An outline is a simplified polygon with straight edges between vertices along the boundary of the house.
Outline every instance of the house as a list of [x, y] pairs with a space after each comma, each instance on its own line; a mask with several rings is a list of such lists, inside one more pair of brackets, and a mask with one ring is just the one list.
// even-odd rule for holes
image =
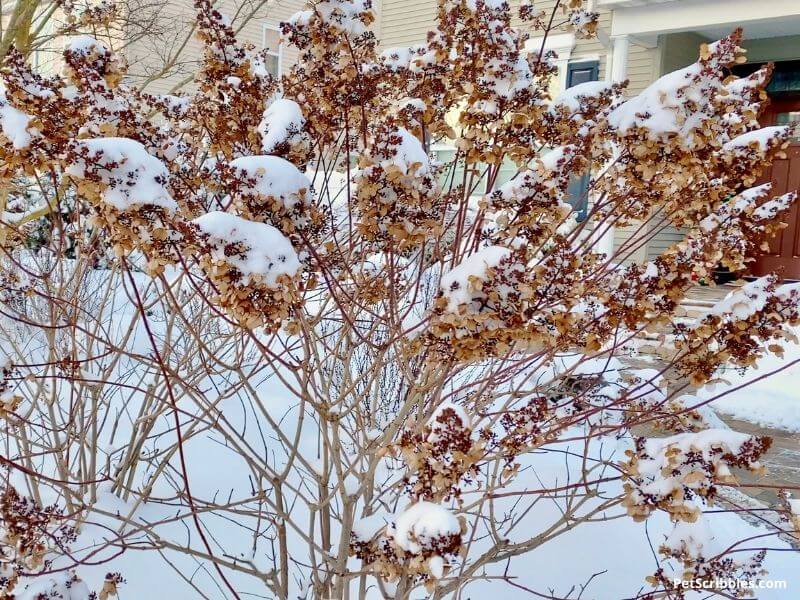
[[[128, 74], [130, 79], [154, 94], [170, 93], [187, 87], [191, 82], [202, 57], [202, 45], [195, 35], [194, 23], [196, 14], [193, 0], [166, 0], [161, 3], [151, 3], [140, 6], [139, 12], [130, 12], [123, 15], [118, 26], [94, 33], [98, 38], [124, 56], [129, 65]], [[305, 8], [306, 0], [286, 0], [251, 2], [244, 0], [220, 0], [214, 4], [223, 14], [232, 19], [239, 40], [267, 50], [268, 57], [267, 68], [277, 75], [296, 61], [297, 53], [294, 48], [280, 43], [280, 24], [295, 13]], [[66, 39], [54, 34], [68, 24], [63, 10], [55, 9], [41, 27], [44, 40], [31, 55], [31, 63], [41, 73], [59, 73], [63, 67], [62, 54]]]
[[[193, 34], [193, 22], [196, 14], [192, 0], [166, 0], [162, 6], [158, 23], [167, 25], [170, 30], [150, 36], [145, 36], [127, 46], [124, 52], [129, 63], [131, 76], [140, 81], [147, 82], [147, 91], [154, 93], [167, 93], [190, 82], [197, 69], [198, 62], [202, 55], [202, 44]], [[215, 3], [217, 9], [232, 20], [239, 40], [267, 50], [270, 59], [267, 66], [276, 76], [296, 61], [296, 49], [280, 43], [279, 24], [305, 7], [305, 0], [281, 0], [263, 3], [238, 0], [222, 0]]]
[[[747, 74], [766, 62], [775, 62], [776, 69], [768, 91], [772, 101], [763, 118], [763, 125], [783, 124], [800, 120], [800, 0], [771, 0], [761, 3], [750, 0], [598, 0], [590, 3], [590, 8], [600, 13], [599, 33], [596, 39], [582, 41], [566, 31], [549, 35], [545, 47], [558, 53], [559, 78], [553, 85], [553, 92], [587, 80], [629, 81], [628, 94], [637, 94], [662, 75], [688, 65], [697, 60], [700, 44], [722, 38], [737, 27], [743, 27], [745, 36], [744, 48], [748, 50], [748, 63], [737, 67], [738, 74]], [[430, 0], [383, 0], [380, 15], [380, 40], [385, 48], [422, 42], [435, 19], [437, 3]], [[800, 208], [795, 206], [788, 221], [788, 227], [772, 241], [770, 252], [752, 265], [750, 275], [760, 275], [777, 269], [787, 278], [800, 278]], [[774, 190], [778, 193], [800, 188], [800, 143], [790, 146], [786, 160], [778, 160], [765, 178], [773, 180]], [[651, 259], [682, 238], [685, 233], [673, 227], [660, 227], [631, 259], [641, 261]], [[619, 228], [614, 233], [615, 247], [624, 242], [635, 228]], [[537, 8], [549, 12], [557, 0], [544, 0], [534, 3]], [[539, 48], [539, 41], [534, 37], [532, 47]], [[511, 0], [512, 9], [520, 0]]]
[[[685, 66], [696, 60], [697, 48], [701, 43], [718, 39], [738, 27], [743, 27], [748, 62], [734, 69], [737, 74], [746, 75], [768, 61], [776, 63], [773, 78], [768, 88], [771, 103], [762, 118], [762, 125], [783, 124], [800, 121], [800, 2], [796, 0], [770, 0], [766, 2], [753, 2], [749, 0], [598, 0], [597, 8], [607, 15], [612, 51], [630, 56], [613, 75], [614, 79], [630, 78], [640, 86], [642, 69], [647, 70], [646, 62], [650, 61], [651, 79]], [[755, 276], [778, 270], [787, 278], [800, 279], [800, 208], [796, 204], [787, 220], [788, 227], [771, 242], [770, 251], [752, 265], [750, 274]], [[771, 172], [763, 178], [773, 181], [773, 190], [778, 193], [800, 189], [800, 139], [787, 150], [787, 157], [774, 163]], [[655, 256], [683, 236], [682, 232], [674, 228], [668, 228], [655, 235], [645, 249], [646, 257]], [[625, 238], [626, 231], [617, 231], [618, 241]], [[633, 59], [635, 47], [640, 58], [639, 62]]]

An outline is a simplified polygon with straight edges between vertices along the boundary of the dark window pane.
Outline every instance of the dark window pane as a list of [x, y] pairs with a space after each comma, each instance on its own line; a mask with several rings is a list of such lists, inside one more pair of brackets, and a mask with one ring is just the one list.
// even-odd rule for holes
[[571, 71], [571, 76], [570, 87], [578, 84], [594, 80], [594, 73], [592, 69], [576, 69]]
[[[587, 173], [581, 176], [572, 176], [568, 189], [568, 201], [575, 211], [577, 220], [582, 221], [586, 216], [588, 205], [588, 190], [591, 176]], [[583, 83], [597, 80], [599, 76], [599, 64], [596, 60], [592, 62], [576, 63], [568, 65], [567, 80], [567, 88]]]
[[599, 64], [596, 60], [591, 62], [573, 63], [568, 65], [567, 82], [567, 87], [571, 87], [578, 84], [597, 80], [599, 75]]

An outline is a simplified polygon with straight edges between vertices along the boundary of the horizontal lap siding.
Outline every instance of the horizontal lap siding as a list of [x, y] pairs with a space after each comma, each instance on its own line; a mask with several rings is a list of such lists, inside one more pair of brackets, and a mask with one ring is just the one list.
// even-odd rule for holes
[[[382, 48], [413, 45], [425, 41], [428, 32], [436, 27], [437, 4], [436, 0], [383, 0], [380, 16], [380, 32], [379, 37]], [[590, 40], [577, 40], [570, 59], [576, 61], [584, 57], [600, 60], [600, 79], [604, 78], [606, 67], [606, 49], [597, 39]], [[512, 14], [512, 25], [525, 31], [530, 26], [518, 18], [519, 0], [511, 0]], [[555, 0], [546, 0], [535, 4], [536, 8], [549, 14], [555, 4]], [[600, 14], [600, 27], [609, 31], [611, 14], [607, 11]], [[537, 31], [530, 31], [531, 35], [537, 36]]]
[[650, 242], [647, 247], [647, 259], [650, 260], [660, 255], [666, 250], [683, 239], [686, 235], [686, 231], [672, 226], [669, 226], [658, 233]]
[[[129, 73], [134, 81], [141, 81], [163, 65], [165, 58], [171, 55], [189, 34], [195, 15], [191, 0], [168, 0], [158, 21], [172, 23], [169, 31], [134, 41], [123, 51], [130, 65]], [[274, 3], [270, 2], [258, 10], [237, 35], [239, 41], [253, 44], [257, 49], [261, 49], [263, 40], [263, 27], [264, 23], [276, 26], [296, 12], [303, 9], [305, 2], [301, 0], [280, 0]], [[175, 86], [196, 73], [202, 56], [202, 43], [193, 35], [182, 52], [177, 66], [165, 77], [150, 83], [145, 90], [152, 93], [167, 93]], [[241, 4], [241, 0], [224, 0], [218, 4], [219, 11], [232, 19]], [[285, 44], [282, 49], [283, 69], [296, 62], [297, 53]], [[249, 11], [244, 7], [233, 25], [237, 30], [243, 18]]]
[[629, 81], [627, 95], [633, 95], [638, 94], [658, 77], [657, 69], [658, 61], [658, 48], [647, 48], [634, 44], [630, 44], [629, 55], [627, 70], [627, 77]]
[[380, 12], [380, 43], [383, 48], [402, 46], [407, 46], [422, 42], [426, 39], [427, 32], [435, 27], [438, 3], [434, 0], [383, 0]]
[[[380, 16], [380, 43], [383, 48], [402, 46], [407, 46], [425, 41], [427, 32], [435, 27], [437, 4], [436, 0], [384, 0]], [[629, 50], [628, 71], [629, 85], [627, 95], [637, 94], [651, 83], [657, 76], [659, 48], [646, 48], [632, 43]], [[570, 56], [570, 61], [575, 62], [585, 59], [599, 60], [601, 80], [606, 78], [608, 49], [597, 39], [582, 40], [578, 39]], [[676, 230], [660, 234], [654, 243], [637, 251], [629, 260], [640, 262], [657, 253], [681, 238], [682, 234]], [[635, 226], [615, 229], [615, 246], [618, 247], [638, 228]], [[604, 32], [610, 32], [612, 15], [609, 11], [601, 11], [599, 27]], [[537, 8], [548, 13], [555, 4], [555, 0], [547, 0], [534, 4]], [[524, 30], [527, 24], [514, 17], [513, 25]], [[516, 11], [520, 0], [511, 0], [512, 10]], [[537, 31], [531, 31], [532, 36], [537, 36]]]

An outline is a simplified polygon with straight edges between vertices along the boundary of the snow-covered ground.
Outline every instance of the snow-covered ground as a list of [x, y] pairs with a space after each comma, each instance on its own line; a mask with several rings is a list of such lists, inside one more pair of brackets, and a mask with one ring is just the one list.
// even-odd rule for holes
[[721, 374], [722, 382], [702, 390], [699, 396], [704, 399], [713, 399], [712, 406], [720, 413], [764, 427], [784, 430], [792, 432], [800, 432], [800, 346], [793, 344], [784, 344], [785, 352], [783, 358], [771, 353], [758, 361], [757, 367], [744, 372], [731, 368]]

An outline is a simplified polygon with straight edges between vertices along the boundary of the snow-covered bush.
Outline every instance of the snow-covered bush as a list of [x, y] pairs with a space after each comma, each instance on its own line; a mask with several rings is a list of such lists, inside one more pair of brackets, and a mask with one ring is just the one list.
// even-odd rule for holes
[[[552, 598], [595, 597], [682, 598], [673, 580], [781, 568], [762, 548], [783, 543], [719, 507], [738, 469], [759, 472], [769, 439], [714, 428], [692, 392], [730, 363], [744, 369], [791, 337], [788, 326], [800, 322], [799, 288], [771, 276], [749, 284], [695, 323], [672, 320], [689, 288], [721, 263], [740, 271], [760, 250], [796, 199], [753, 184], [790, 140], [787, 127], [758, 128], [770, 68], [736, 80], [729, 69], [742, 59], [741, 31], [700, 49], [699, 61], [627, 98], [624, 84], [587, 83], [549, 97], [556, 56], [527, 51], [528, 29], [550, 35], [561, 25], [591, 37], [599, 18], [578, 0], [558, 4], [552, 18], [525, 1], [517, 16], [505, 0], [440, 0], [436, 27], [419, 47], [377, 50], [371, 0], [316, 0], [281, 26], [285, 43], [294, 46], [299, 60], [278, 79], [267, 72], [264, 55], [238, 43], [229, 21], [206, 0], [197, 0], [197, 34], [204, 48], [193, 91], [180, 96], [148, 95], [127, 82], [124, 61], [93, 36], [73, 36], [66, 44], [63, 75], [42, 76], [11, 51], [0, 74], [0, 176], [3, 180], [0, 273], [0, 419], [3, 423], [2, 594], [21, 598], [110, 596], [130, 587], [130, 597], [219, 598], [462, 598], [537, 594]], [[653, 327], [668, 327], [671, 340], [658, 371], [626, 363], [623, 348]], [[653, 232], [668, 224], [687, 229], [687, 237], [645, 265], [629, 260]], [[638, 563], [610, 550], [576, 566], [575, 557], [615, 541], [635, 550]], [[578, 220], [570, 182], [589, 173], [588, 208]], [[634, 232], [609, 255], [597, 243], [614, 226]], [[796, 536], [797, 505], [788, 499], [775, 508]], [[712, 555], [708, 533], [723, 529], [739, 535]]]

